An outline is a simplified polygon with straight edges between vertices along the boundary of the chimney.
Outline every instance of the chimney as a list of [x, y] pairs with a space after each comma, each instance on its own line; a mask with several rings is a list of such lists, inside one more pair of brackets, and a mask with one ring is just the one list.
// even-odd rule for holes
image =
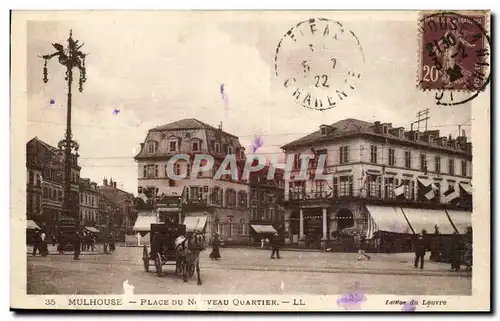
[[106, 186], [107, 186], [108, 181], [107, 180], [105, 177], [103, 180], [103, 185]]
[[376, 133], [380, 133], [380, 126], [381, 122], [379, 121], [375, 121], [374, 123], [375, 127], [375, 131]]
[[116, 188], [117, 184], [116, 186], [117, 183], [115, 182], [117, 181], [113, 182], [113, 187]]
[[222, 131], [222, 123], [223, 125], [222, 121], [221, 121], [218, 127], [218, 129]]

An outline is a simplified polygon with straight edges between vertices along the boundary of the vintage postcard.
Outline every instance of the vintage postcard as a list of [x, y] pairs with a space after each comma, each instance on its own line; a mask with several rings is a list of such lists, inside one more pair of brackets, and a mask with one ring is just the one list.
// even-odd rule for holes
[[11, 309], [245, 311], [389, 311], [412, 312], [447, 311], [490, 311], [490, 59], [491, 55], [490, 12], [486, 11], [78, 11], [14, 11], [12, 15], [11, 70], [12, 90]]

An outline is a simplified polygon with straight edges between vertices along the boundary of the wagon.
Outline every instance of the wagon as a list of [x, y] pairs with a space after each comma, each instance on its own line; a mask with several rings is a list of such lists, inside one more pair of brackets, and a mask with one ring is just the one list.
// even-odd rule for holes
[[[163, 265], [172, 264], [170, 265], [176, 264], [176, 255], [175, 241], [178, 236], [185, 235], [186, 229], [186, 225], [178, 224], [153, 223], [151, 224], [150, 237], [150, 250], [147, 245], [144, 245], [143, 250], [143, 262], [145, 271], [148, 273], [151, 261], [155, 267], [158, 276], [162, 276], [162, 269]], [[179, 267], [176, 265], [176, 273]]]

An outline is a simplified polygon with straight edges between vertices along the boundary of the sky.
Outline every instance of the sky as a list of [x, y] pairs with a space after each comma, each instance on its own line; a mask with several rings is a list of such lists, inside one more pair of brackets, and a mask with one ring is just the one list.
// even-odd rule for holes
[[[352, 92], [334, 108], [324, 111], [311, 110], [296, 104], [274, 73], [274, 54], [279, 41], [288, 30], [299, 22], [310, 18], [312, 13], [257, 12], [250, 13], [206, 12], [124, 12], [119, 13], [103, 12], [89, 12], [75, 17], [62, 13], [57, 16], [45, 17], [28, 23], [27, 76], [28, 140], [36, 136], [54, 147], [64, 135], [66, 116], [66, 89], [63, 67], [54, 59], [48, 62], [48, 84], [42, 82], [43, 60], [37, 56], [54, 52], [53, 43], [65, 44], [71, 28], [74, 38], [84, 43], [82, 50], [89, 54], [86, 60], [87, 78], [82, 94], [78, 90], [78, 71], [73, 84], [73, 137], [80, 145], [81, 177], [87, 177], [101, 184], [104, 177], [112, 177], [119, 187], [133, 193], [137, 192], [137, 166], [133, 160], [149, 129], [185, 118], [195, 118], [217, 127], [222, 122], [223, 129], [239, 137], [248, 152], [255, 136], [262, 137], [263, 145], [257, 152], [267, 155], [281, 152], [279, 146], [319, 129], [320, 124], [330, 124], [346, 118], [386, 122], [409, 128], [419, 110], [430, 108], [429, 129], [439, 129], [442, 135], [458, 135], [458, 124], [470, 135], [470, 104], [454, 106], [436, 106], [433, 93], [423, 92], [416, 87], [419, 49], [416, 13], [408, 12], [403, 14], [375, 12], [370, 14], [339, 12], [314, 13], [340, 22], [357, 35], [364, 54], [364, 64], [344, 54], [340, 63], [361, 70], [362, 76]], [[220, 97], [223, 83], [225, 98]]]

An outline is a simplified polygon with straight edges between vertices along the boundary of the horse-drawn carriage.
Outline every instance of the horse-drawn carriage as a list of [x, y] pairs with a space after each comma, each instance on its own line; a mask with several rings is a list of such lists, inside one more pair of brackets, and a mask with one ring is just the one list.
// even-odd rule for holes
[[199, 269], [199, 254], [204, 248], [204, 240], [203, 236], [200, 232], [186, 233], [186, 226], [182, 224], [151, 223], [150, 238], [151, 248], [148, 252], [148, 246], [144, 245], [143, 250], [143, 262], [145, 271], [149, 272], [150, 262], [153, 261], [158, 276], [161, 277], [162, 275], [163, 266], [168, 264], [175, 265], [175, 274], [183, 276], [184, 281], [187, 282], [187, 278], [194, 276], [195, 269], [198, 277], [198, 284], [201, 285], [201, 281]]

